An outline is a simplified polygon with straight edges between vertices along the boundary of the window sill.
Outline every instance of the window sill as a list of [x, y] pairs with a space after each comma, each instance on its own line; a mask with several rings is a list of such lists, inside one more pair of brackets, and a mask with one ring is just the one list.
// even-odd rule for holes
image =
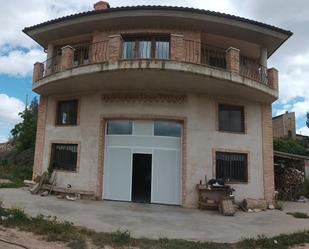
[[244, 131], [245, 132], [241, 132], [229, 131], [221, 130], [217, 130], [218, 132], [223, 133], [237, 134], [240, 135], [245, 135], [248, 133]]
[[79, 126], [79, 124], [55, 124], [55, 127], [74, 127]]
[[79, 172], [77, 170], [73, 171], [69, 170], [55, 169], [53, 170], [56, 171], [58, 174], [58, 172], [61, 173], [72, 173], [76, 174]]
[[246, 185], [244, 184], [249, 184], [248, 180], [247, 182], [235, 181], [229, 181], [231, 182], [226, 182], [224, 183], [228, 185], [231, 184], [241, 184]]

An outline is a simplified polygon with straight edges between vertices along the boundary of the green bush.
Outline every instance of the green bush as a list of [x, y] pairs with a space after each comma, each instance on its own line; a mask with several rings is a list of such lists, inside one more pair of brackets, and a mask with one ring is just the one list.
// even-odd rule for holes
[[293, 154], [309, 156], [309, 152], [300, 141], [296, 140], [291, 139], [293, 138], [286, 137], [282, 137], [284, 138], [278, 138], [274, 139], [273, 144], [274, 150], [284, 152]]
[[287, 212], [288, 215], [291, 215], [295, 218], [300, 218], [305, 219], [309, 218], [309, 217], [306, 213], [298, 212]]

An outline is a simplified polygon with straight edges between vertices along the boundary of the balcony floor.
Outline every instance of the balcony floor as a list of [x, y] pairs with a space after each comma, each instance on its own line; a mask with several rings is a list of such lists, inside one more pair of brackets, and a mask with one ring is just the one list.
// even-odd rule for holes
[[55, 95], [76, 92], [103, 91], [161, 91], [187, 93], [185, 92], [198, 93], [212, 95], [223, 97], [229, 97], [247, 99], [260, 102], [272, 102], [276, 100], [278, 93], [269, 87], [256, 81], [222, 70], [201, 65], [171, 61], [121, 61], [97, 64], [91, 64], [78, 67], [48, 76], [33, 84], [33, 90], [39, 94], [48, 95]]

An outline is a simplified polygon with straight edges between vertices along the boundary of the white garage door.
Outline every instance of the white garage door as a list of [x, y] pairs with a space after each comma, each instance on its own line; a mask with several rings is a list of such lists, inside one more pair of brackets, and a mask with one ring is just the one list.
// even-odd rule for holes
[[[117, 120], [112, 120], [107, 122], [105, 147], [103, 199], [130, 201], [146, 200], [145, 202], [179, 205], [181, 200], [181, 140], [182, 128], [181, 123], [161, 121], [139, 121]], [[149, 199], [144, 199], [145, 195], [149, 195]]]

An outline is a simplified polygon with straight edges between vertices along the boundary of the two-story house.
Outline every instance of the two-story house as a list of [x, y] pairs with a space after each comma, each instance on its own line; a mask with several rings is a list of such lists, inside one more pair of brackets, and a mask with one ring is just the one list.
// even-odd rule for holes
[[57, 170], [57, 186], [65, 188], [69, 184], [75, 189], [91, 191], [100, 199], [181, 205], [187, 207], [197, 207], [197, 185], [202, 179], [222, 178], [235, 189], [236, 201], [248, 197], [272, 200], [274, 188], [271, 103], [278, 98], [278, 70], [268, 67], [267, 60], [293, 33], [270, 25], [231, 15], [191, 8], [155, 6], [139, 6], [111, 8], [108, 3], [101, 1], [94, 5], [94, 10], [60, 18], [26, 28], [24, 32], [44, 48], [47, 53], [47, 61], [34, 63], [33, 90], [40, 95], [39, 110], [33, 178], [50, 168]]

